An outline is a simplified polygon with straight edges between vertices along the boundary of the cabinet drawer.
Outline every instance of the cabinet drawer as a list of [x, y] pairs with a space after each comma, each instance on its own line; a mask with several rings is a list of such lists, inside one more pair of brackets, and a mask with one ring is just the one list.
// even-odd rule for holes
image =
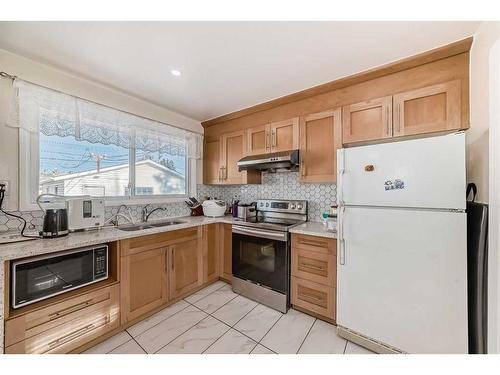
[[310, 251], [314, 251], [326, 254], [336, 255], [336, 241], [335, 239], [299, 234], [292, 234], [292, 247]]
[[182, 229], [156, 234], [132, 238], [120, 241], [121, 251], [121, 257], [126, 256], [150, 250], [156, 248], [164, 247], [191, 239], [202, 238], [202, 226], [194, 227]]
[[292, 248], [291, 272], [293, 276], [316, 282], [330, 287], [334, 287], [336, 283], [336, 258], [335, 256], [312, 251], [305, 250], [298, 248]]
[[43, 332], [13, 345], [9, 346], [5, 349], [6, 354], [58, 354], [67, 353], [83, 345], [88, 342], [97, 338], [119, 327], [119, 315], [113, 308], [105, 307], [88, 314], [82, 315], [79, 318]]
[[307, 280], [292, 276], [291, 279], [291, 300], [292, 304], [330, 319], [335, 320], [336, 314], [335, 310], [336, 308], [336, 296], [334, 287], [329, 287]]
[[[44, 347], [43, 352], [73, 341], [77, 338], [89, 335], [95, 328], [102, 332], [101, 326], [116, 328], [119, 320], [119, 284], [91, 292], [26, 314], [6, 321], [5, 326], [5, 347], [18, 343], [22, 343], [18, 347], [24, 347], [27, 352], [40, 352], [42, 346]], [[63, 342], [53, 343], [53, 341], [64, 337], [68, 339]], [[50, 344], [51, 349], [44, 346]], [[107, 315], [108, 321], [103, 320]], [[84, 330], [84, 326], [90, 326]], [[75, 333], [73, 328], [79, 331]], [[67, 338], [68, 334], [72, 337]]]

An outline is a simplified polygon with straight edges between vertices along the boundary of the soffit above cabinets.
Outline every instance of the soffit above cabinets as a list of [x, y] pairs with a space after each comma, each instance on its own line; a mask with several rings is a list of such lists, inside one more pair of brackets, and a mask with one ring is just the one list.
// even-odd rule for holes
[[[0, 48], [61, 68], [102, 83], [199, 120], [205, 120], [242, 109], [410, 56], [468, 37], [477, 29], [479, 22], [335, 22], [0, 22]], [[172, 75], [172, 70], [180, 71], [180, 76]]]

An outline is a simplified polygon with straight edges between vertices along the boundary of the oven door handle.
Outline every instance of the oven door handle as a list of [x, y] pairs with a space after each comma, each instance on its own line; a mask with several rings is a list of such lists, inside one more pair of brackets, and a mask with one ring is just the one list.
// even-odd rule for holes
[[287, 232], [279, 232], [271, 231], [263, 229], [259, 229], [257, 230], [245, 227], [237, 226], [233, 225], [232, 229], [232, 233], [240, 234], [245, 235], [249, 235], [255, 237], [264, 238], [283, 242], [287, 242]]

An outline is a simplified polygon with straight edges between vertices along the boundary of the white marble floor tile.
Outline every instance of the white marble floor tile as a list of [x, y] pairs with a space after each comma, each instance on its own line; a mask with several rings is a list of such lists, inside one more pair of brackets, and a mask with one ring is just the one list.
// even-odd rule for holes
[[275, 310], [263, 305], [258, 305], [234, 326], [234, 328], [255, 340], [260, 341], [269, 330], [283, 314]]
[[226, 332], [230, 329], [230, 327], [216, 319], [210, 316], [209, 316], [198, 323], [159, 351], [156, 353], [164, 354], [168, 353], [179, 354], [200, 354], [205, 350]]
[[114, 349], [127, 342], [133, 338], [125, 331], [123, 331], [100, 343], [84, 352], [83, 354], [104, 354], [108, 353]]
[[348, 340], [347, 345], [345, 350], [345, 354], [377, 354], [363, 347], [349, 341]]
[[135, 338], [140, 345], [149, 353], [154, 353], [192, 327], [207, 316], [207, 314], [193, 306], [190, 306], [180, 312], [164, 320], [157, 325], [144, 332]]
[[238, 321], [242, 318], [255, 307], [258, 303], [240, 295], [235, 298], [223, 306], [212, 314], [213, 316], [231, 326], [235, 325]]
[[208, 354], [248, 354], [254, 349], [257, 344], [258, 343], [243, 334], [233, 329], [231, 329], [221, 337], [203, 353]]
[[275, 353], [269, 349], [259, 344], [252, 350], [253, 351], [249, 354], [277, 354]]
[[230, 285], [226, 285], [198, 301], [194, 303], [195, 306], [206, 312], [210, 314], [214, 312], [225, 304], [233, 299], [239, 295], [233, 292]]
[[337, 335], [337, 328], [333, 325], [320, 320], [316, 320], [311, 330], [300, 348], [299, 353], [304, 354], [343, 354], [346, 346], [346, 340]]
[[131, 340], [124, 344], [116, 348], [109, 353], [110, 354], [146, 354], [146, 353], [132, 338]]
[[216, 281], [216, 282], [208, 286], [185, 298], [186, 301], [192, 304], [193, 304], [203, 298], [214, 292], [224, 286], [229, 285], [222, 281]]
[[133, 337], [136, 337], [147, 330], [173, 315], [191, 305], [189, 305], [186, 301], [182, 300], [170, 306], [147, 318], [126, 329]]
[[274, 326], [266, 335], [261, 342], [263, 345], [280, 354], [292, 354], [297, 353], [304, 339], [308, 333], [315, 320], [315, 318], [292, 309], [290, 309]]

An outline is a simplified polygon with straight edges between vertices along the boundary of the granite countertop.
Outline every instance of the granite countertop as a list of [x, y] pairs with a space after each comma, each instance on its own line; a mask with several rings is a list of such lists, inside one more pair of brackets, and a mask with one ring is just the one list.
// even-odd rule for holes
[[[178, 220], [184, 223], [175, 225], [162, 227], [145, 229], [136, 231], [123, 231], [111, 226], [95, 230], [72, 233], [66, 236], [52, 239], [39, 239], [0, 245], [0, 261], [39, 255], [56, 252], [79, 247], [89, 246], [159, 233], [215, 223], [226, 223], [231, 224], [239, 222], [231, 216], [217, 217], [213, 218], [202, 216], [193, 217], [189, 216], [179, 217], [168, 218], [168, 220]], [[331, 238], [336, 238], [336, 232], [332, 232], [326, 231], [324, 225], [318, 222], [308, 222], [292, 228], [289, 232]]]
[[292, 233], [302, 234], [322, 237], [329, 238], [337, 238], [337, 232], [327, 231], [323, 223], [319, 222], [308, 222], [294, 227], [289, 231]]
[[[183, 223], [164, 227], [152, 228], [135, 231], [123, 231], [112, 226], [106, 227], [96, 230], [72, 233], [66, 236], [50, 239], [38, 239], [0, 245], [0, 261], [39, 255], [56, 252], [79, 247], [89, 246], [153, 234], [160, 233], [198, 226], [216, 223], [226, 223], [231, 224], [237, 221], [231, 216], [217, 217], [213, 218], [202, 216], [187, 216], [183, 217], [171, 217], [167, 220], [175, 220], [183, 221]], [[165, 221], [166, 219], [156, 221], [158, 222]], [[149, 223], [154, 223], [154, 220]]]

